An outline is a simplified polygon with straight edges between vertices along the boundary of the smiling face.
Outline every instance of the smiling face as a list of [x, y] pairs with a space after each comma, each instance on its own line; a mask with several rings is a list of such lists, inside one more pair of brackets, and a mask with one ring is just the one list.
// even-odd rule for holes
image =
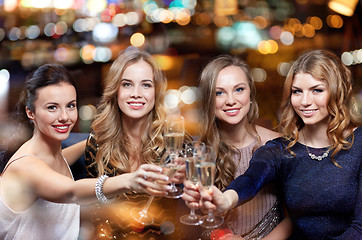
[[250, 109], [250, 88], [245, 74], [240, 67], [234, 66], [230, 66], [221, 70], [217, 77], [216, 86], [215, 110], [215, 114], [217, 118], [221, 123], [226, 124], [234, 125], [247, 122], [247, 115]]
[[301, 72], [295, 75], [292, 86], [292, 90], [291, 101], [293, 107], [295, 111], [303, 121], [305, 125], [323, 124], [327, 124], [327, 120], [329, 115], [328, 108], [329, 95], [329, 91], [328, 87], [325, 82], [317, 80], [310, 74]]
[[128, 66], [125, 70], [121, 78], [121, 84], [120, 84], [117, 97], [118, 101], [118, 105], [123, 114], [122, 113], [122, 118], [125, 117], [133, 119], [137, 119], [146, 118], [151, 111], [154, 107], [155, 103], [155, 87], [153, 71], [152, 67], [145, 61], [141, 60]]
[[34, 112], [26, 108], [28, 118], [34, 121], [35, 131], [47, 137], [62, 141], [68, 138], [70, 132], [76, 123], [78, 116], [76, 105], [76, 92], [75, 87], [68, 83], [62, 82], [58, 84], [45, 86], [37, 90], [37, 98], [34, 102]]

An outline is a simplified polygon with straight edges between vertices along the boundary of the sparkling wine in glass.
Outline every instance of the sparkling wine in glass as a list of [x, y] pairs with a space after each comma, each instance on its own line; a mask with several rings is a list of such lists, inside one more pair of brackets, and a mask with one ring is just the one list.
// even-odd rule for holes
[[[199, 158], [197, 161], [196, 166], [196, 170], [199, 184], [207, 191], [211, 191], [211, 187], [213, 186], [215, 177], [216, 168], [215, 163], [216, 159], [213, 151], [211, 147], [209, 146], [205, 146], [205, 153], [204, 158]], [[221, 225], [224, 221], [223, 217], [219, 215], [214, 215], [212, 210], [208, 210], [208, 215], [202, 217], [200, 221], [202, 221], [201, 226], [207, 228], [215, 228]]]
[[[169, 116], [165, 121], [164, 137], [166, 145], [166, 156], [172, 160], [178, 163], [172, 165], [179, 167], [180, 163], [179, 153], [181, 152], [183, 144], [184, 138], [185, 129], [184, 122], [184, 118], [181, 116]], [[171, 190], [167, 192], [166, 197], [171, 198], [180, 198], [182, 195], [182, 188], [175, 185], [175, 183], [171, 183]]]
[[[187, 143], [185, 144], [185, 148], [183, 156], [185, 160], [186, 170], [187, 179], [196, 185], [198, 181], [197, 175], [196, 172], [196, 166], [197, 158], [202, 157], [204, 153], [204, 150], [205, 144], [201, 142], [196, 142], [194, 143]], [[200, 220], [201, 216], [196, 214], [195, 212], [195, 208], [191, 207], [190, 213], [186, 215], [181, 216], [180, 221], [182, 223], [188, 225], [199, 225], [201, 224]]]

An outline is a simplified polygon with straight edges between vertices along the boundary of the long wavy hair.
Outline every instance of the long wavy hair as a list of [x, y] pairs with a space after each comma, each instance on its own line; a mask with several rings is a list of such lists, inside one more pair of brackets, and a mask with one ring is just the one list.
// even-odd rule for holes
[[[221, 55], [210, 61], [202, 71], [200, 79], [199, 86], [201, 93], [201, 118], [204, 124], [201, 124], [200, 135], [200, 140], [213, 147], [217, 158], [215, 184], [219, 189], [224, 190], [235, 177], [235, 165], [233, 161], [233, 156], [238, 153], [237, 148], [223, 139], [221, 136], [217, 118], [215, 114], [216, 83], [220, 71], [229, 66], [235, 66], [240, 68], [245, 73], [250, 89], [250, 100], [252, 103], [249, 111], [247, 115], [248, 122], [251, 126], [254, 133], [256, 133], [255, 122], [258, 117], [258, 106], [256, 102], [256, 89], [254, 81], [247, 64], [239, 58], [235, 56], [225, 55]], [[257, 134], [258, 142], [260, 144], [260, 138]]]
[[[291, 101], [291, 90], [295, 75], [299, 73], [307, 73], [311, 75], [316, 79], [324, 82], [329, 90], [328, 113], [329, 111], [328, 122], [327, 135], [331, 143], [330, 149], [333, 150], [331, 155], [332, 161], [336, 166], [340, 167], [333, 157], [341, 150], [350, 148], [353, 144], [354, 139], [353, 128], [361, 124], [361, 120], [357, 110], [357, 106], [352, 95], [352, 80], [350, 71], [333, 52], [325, 50], [312, 50], [301, 55], [293, 64], [286, 78], [283, 94], [281, 108], [280, 123], [279, 127], [285, 138], [290, 141], [287, 148], [294, 156], [294, 154], [290, 149], [298, 140], [300, 131], [305, 124], [294, 110]], [[346, 130], [353, 138], [350, 142], [345, 139]]]
[[98, 174], [101, 175], [105, 173], [112, 174], [119, 174], [131, 171], [130, 155], [138, 155], [128, 137], [124, 132], [121, 119], [122, 113], [118, 106], [117, 95], [120, 86], [123, 73], [127, 67], [139, 61], [145, 61], [152, 67], [155, 86], [155, 106], [147, 116], [148, 131], [143, 134], [141, 141], [140, 157], [137, 161], [148, 163], [156, 163], [163, 151], [165, 145], [162, 135], [162, 130], [166, 113], [163, 103], [167, 86], [167, 82], [163, 73], [153, 57], [146, 52], [133, 49], [124, 51], [114, 62], [111, 67], [105, 80], [105, 88], [100, 103], [97, 108], [98, 112], [91, 126], [95, 136], [98, 148], [94, 164], [96, 164]]

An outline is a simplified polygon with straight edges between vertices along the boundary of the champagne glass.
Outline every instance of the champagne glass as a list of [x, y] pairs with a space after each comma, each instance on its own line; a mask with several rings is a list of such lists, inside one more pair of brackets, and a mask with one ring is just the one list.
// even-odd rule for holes
[[[196, 169], [195, 165], [197, 161], [197, 158], [201, 158], [205, 152], [204, 147], [205, 149], [205, 144], [202, 142], [197, 142], [193, 143], [186, 143], [185, 146], [185, 150], [183, 156], [185, 158], [187, 179], [193, 183], [193, 184], [197, 184], [198, 180], [197, 178]], [[190, 213], [182, 216], [181, 215], [180, 222], [187, 225], [199, 225], [201, 224], [200, 220], [201, 216], [196, 214], [195, 212], [195, 208], [191, 207]]]
[[153, 215], [149, 213], [148, 210], [154, 198], [154, 196], [150, 196], [144, 208], [133, 208], [130, 213], [133, 219], [135, 219], [135, 220], [143, 225], [151, 225], [154, 221]]
[[[179, 156], [178, 157], [179, 153], [175, 149], [171, 148], [168, 149], [168, 154], [164, 155], [164, 157], [161, 162], [162, 162], [161, 165], [163, 169], [163, 174], [168, 176], [170, 180], [176, 172], [180, 165], [180, 161], [178, 160]], [[151, 225], [154, 221], [153, 215], [149, 213], [148, 210], [154, 198], [154, 196], [150, 196], [144, 208], [143, 209], [137, 208], [132, 209], [130, 213], [133, 218], [134, 219], [138, 222], [144, 225]], [[157, 183], [163, 184], [167, 184], [167, 182], [162, 180], [156, 180]]]
[[[212, 187], [214, 183], [216, 167], [215, 164], [216, 159], [214, 153], [214, 152], [210, 146], [205, 146], [205, 152], [204, 157], [197, 159], [196, 168], [198, 179], [199, 184], [207, 191], [210, 192]], [[219, 215], [214, 215], [213, 210], [209, 210], [207, 215], [202, 217], [200, 221], [201, 221], [201, 226], [207, 228], [215, 228], [221, 225], [224, 221], [223, 217]]]
[[[181, 116], [170, 116], [165, 120], [165, 124], [164, 135], [166, 146], [166, 155], [171, 156], [170, 159], [173, 161], [178, 159], [179, 160], [178, 155], [182, 149], [183, 142], [184, 138], [185, 129], [184, 122], [184, 118]], [[182, 195], [182, 188], [175, 185], [175, 183], [171, 182], [171, 190], [167, 192], [166, 197], [171, 198], [180, 198]], [[173, 166], [179, 167], [180, 164], [173, 164]], [[175, 172], [171, 175], [173, 176]]]

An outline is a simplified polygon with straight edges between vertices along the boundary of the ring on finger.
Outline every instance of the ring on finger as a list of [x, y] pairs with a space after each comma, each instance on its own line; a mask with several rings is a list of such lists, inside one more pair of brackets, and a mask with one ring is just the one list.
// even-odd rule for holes
[[145, 171], [143, 176], [146, 181], [147, 179], [147, 171], [146, 173]]

